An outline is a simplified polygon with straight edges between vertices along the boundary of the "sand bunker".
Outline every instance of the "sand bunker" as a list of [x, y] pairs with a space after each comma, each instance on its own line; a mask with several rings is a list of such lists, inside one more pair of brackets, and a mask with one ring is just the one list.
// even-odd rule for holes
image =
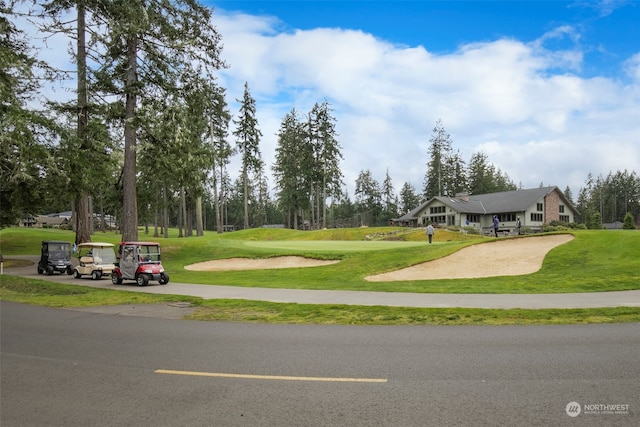
[[[508, 239], [466, 247], [449, 256], [396, 271], [366, 277], [365, 279], [372, 282], [472, 278], [531, 274], [539, 270], [546, 255], [550, 250], [573, 239], [572, 235], [552, 235], [550, 236], [539, 236], [517, 239]], [[207, 261], [186, 266], [185, 269], [195, 271], [229, 271], [310, 267], [324, 266], [337, 263], [337, 260], [319, 260], [296, 256], [283, 256], [263, 259], [235, 258]]]
[[552, 235], [517, 239], [500, 240], [490, 243], [478, 244], [464, 248], [457, 252], [446, 257], [423, 263], [400, 270], [367, 277], [365, 279], [372, 282], [391, 281], [424, 280], [492, 277], [530, 274], [539, 270], [546, 255], [550, 250], [573, 239], [572, 235]]
[[276, 269], [323, 266], [337, 263], [339, 260], [319, 260], [295, 256], [282, 256], [263, 259], [234, 258], [208, 261], [185, 266], [185, 269], [195, 271], [221, 271], [271, 269]]

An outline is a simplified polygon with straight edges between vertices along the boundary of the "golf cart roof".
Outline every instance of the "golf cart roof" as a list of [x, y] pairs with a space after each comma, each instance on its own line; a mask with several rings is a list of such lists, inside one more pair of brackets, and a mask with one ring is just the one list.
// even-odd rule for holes
[[65, 244], [69, 245], [72, 244], [66, 241], [50, 240], [43, 240], [42, 243], [53, 244]]
[[114, 245], [110, 243], [98, 242], [84, 242], [86, 243], [81, 243], [76, 246], [80, 247], [113, 247]]
[[125, 245], [144, 246], [159, 246], [160, 244], [156, 242], [148, 242], [132, 241], [129, 241], [125, 242], [121, 242], [120, 245]]

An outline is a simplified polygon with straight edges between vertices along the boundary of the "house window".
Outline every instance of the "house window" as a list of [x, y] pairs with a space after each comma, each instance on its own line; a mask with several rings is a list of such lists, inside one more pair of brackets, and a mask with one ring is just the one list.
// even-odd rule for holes
[[567, 223], [571, 222], [570, 221], [570, 217], [567, 215], [560, 215], [559, 218], [560, 222]]
[[499, 221], [504, 222], [515, 222], [517, 215], [514, 213], [505, 213], [498, 215], [499, 219]]
[[537, 203], [537, 210], [538, 212], [542, 212], [543, 210], [543, 203]]
[[467, 214], [467, 216], [466, 217], [468, 222], [473, 223], [479, 223], [480, 221], [480, 216], [476, 214], [471, 214], [473, 215]]
[[430, 221], [435, 224], [446, 224], [446, 216], [442, 215], [440, 216], [432, 216], [430, 217]]
[[542, 222], [543, 220], [543, 215], [539, 213], [531, 213], [531, 221], [534, 222]]
[[559, 205], [559, 213], [563, 213], [565, 212], [565, 208], [564, 205]]
[[446, 213], [445, 212], [445, 206], [433, 206], [435, 207], [430, 207], [430, 214]]

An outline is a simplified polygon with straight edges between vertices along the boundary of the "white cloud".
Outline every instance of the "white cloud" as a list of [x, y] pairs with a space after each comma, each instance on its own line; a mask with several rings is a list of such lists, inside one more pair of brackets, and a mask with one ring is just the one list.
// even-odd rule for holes
[[[326, 28], [282, 33], [262, 28], [253, 32], [256, 17], [245, 17], [250, 22], [246, 27], [237, 17], [217, 16], [225, 47], [224, 54], [232, 67], [223, 73], [223, 80], [237, 89], [247, 80], [257, 101], [258, 114], [263, 133], [263, 155], [271, 165], [279, 119], [294, 106], [305, 114], [314, 103], [327, 99], [333, 107], [345, 159], [342, 164], [346, 183], [352, 196], [355, 178], [360, 170], [370, 169], [377, 180], [382, 183], [387, 167], [398, 191], [406, 180], [421, 190], [427, 159], [427, 146], [436, 120], [441, 119], [454, 144], [467, 160], [478, 150], [485, 150], [493, 163], [517, 182], [529, 188], [544, 184], [571, 187], [575, 194], [590, 172], [596, 175], [618, 170], [638, 168], [640, 128], [636, 119], [640, 116], [640, 54], [628, 60], [626, 70], [636, 80], [626, 85], [606, 78], [583, 78], [574, 73], [581, 68], [582, 53], [578, 51], [553, 51], [543, 46], [551, 38], [566, 37], [577, 40], [580, 35], [571, 27], [561, 27], [543, 35], [533, 43], [507, 39], [464, 45], [451, 54], [435, 55], [422, 46], [397, 46], [359, 31]], [[261, 117], [269, 117], [269, 128]], [[265, 25], [275, 22], [266, 18]], [[224, 30], [233, 25], [233, 32]]]
[[624, 65], [625, 67], [625, 72], [632, 78], [637, 82], [640, 82], [640, 53], [637, 53], [626, 61]]

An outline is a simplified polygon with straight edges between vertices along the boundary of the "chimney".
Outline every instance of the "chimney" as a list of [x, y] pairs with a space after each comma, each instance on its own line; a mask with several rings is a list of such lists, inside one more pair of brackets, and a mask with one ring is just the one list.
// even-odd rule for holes
[[456, 196], [460, 201], [464, 202], [468, 202], [469, 200], [469, 193], [465, 192], [461, 193], [457, 193]]

